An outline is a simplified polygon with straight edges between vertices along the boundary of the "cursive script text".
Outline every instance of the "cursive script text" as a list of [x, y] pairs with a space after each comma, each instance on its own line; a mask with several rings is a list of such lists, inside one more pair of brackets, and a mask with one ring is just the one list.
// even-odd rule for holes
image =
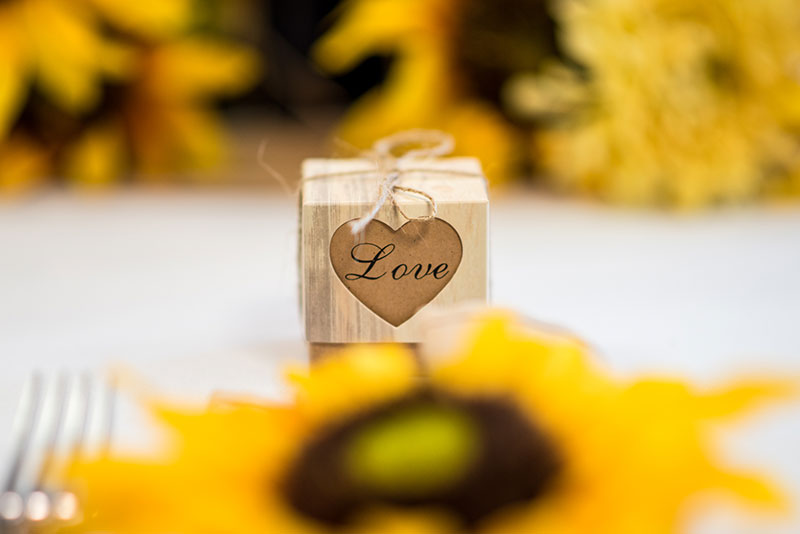
[[363, 272], [359, 273], [354, 272], [345, 274], [346, 280], [378, 280], [389, 272], [394, 280], [399, 280], [411, 275], [415, 280], [422, 280], [429, 275], [438, 280], [448, 275], [448, 263], [441, 263], [435, 266], [429, 262], [425, 268], [420, 262], [410, 267], [404, 263], [398, 264], [387, 271], [387, 264], [383, 261], [395, 251], [395, 245], [390, 243], [382, 247], [373, 243], [359, 243], [352, 247], [350, 255], [355, 262], [364, 265]]

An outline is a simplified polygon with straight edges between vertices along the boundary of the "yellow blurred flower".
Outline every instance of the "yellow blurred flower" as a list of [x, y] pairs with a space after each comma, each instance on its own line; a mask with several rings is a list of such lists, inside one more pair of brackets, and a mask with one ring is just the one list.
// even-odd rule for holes
[[101, 96], [101, 81], [109, 72], [119, 75], [120, 61], [119, 44], [106, 37], [100, 19], [104, 16], [141, 36], [163, 35], [186, 23], [190, 18], [191, 0], [151, 0], [132, 2], [116, 0], [8, 0], [0, 4], [0, 132], [0, 139], [5, 136], [22, 107], [29, 87], [32, 83], [57, 105], [72, 114], [80, 114], [96, 106]]
[[118, 27], [140, 36], [155, 38], [164, 38], [176, 35], [188, 29], [196, 6], [194, 0], [141, 0], [125, 2], [118, 0], [86, 0]]
[[568, 53], [582, 68], [568, 75], [557, 65], [548, 74], [520, 75], [507, 92], [512, 107], [532, 117], [557, 111], [562, 119], [539, 133], [534, 151], [541, 159], [539, 163], [564, 189], [590, 192], [619, 203], [664, 204], [690, 207], [755, 198], [774, 190], [797, 190], [800, 161], [800, 4], [792, 0], [559, 0], [556, 12]]
[[68, 148], [65, 174], [77, 183], [94, 185], [111, 182], [128, 167], [146, 178], [184, 171], [208, 169], [220, 163], [224, 155], [225, 141], [223, 130], [215, 113], [208, 108], [214, 98], [234, 95], [251, 86], [259, 73], [258, 58], [250, 49], [217, 39], [197, 37], [185, 37], [152, 46], [140, 52], [133, 79], [121, 92], [117, 106], [111, 108], [74, 143]]
[[16, 164], [0, 171], [0, 192], [23, 190], [43, 182], [48, 177], [64, 177], [84, 185], [107, 184], [132, 171], [152, 173], [176, 172], [209, 167], [220, 160], [225, 144], [216, 116], [209, 107], [212, 99], [242, 91], [253, 84], [260, 68], [254, 52], [218, 37], [198, 33], [195, 27], [196, 5], [190, 0], [8, 0], [0, 3], [0, 149]]
[[43, 179], [48, 170], [48, 155], [46, 150], [33, 140], [23, 135], [14, 135], [0, 142], [0, 184], [0, 191], [5, 191], [11, 193], [17, 193], [25, 190], [31, 186], [34, 181]]
[[[359, 147], [367, 147], [375, 140], [400, 130], [419, 128], [444, 130], [455, 137], [457, 154], [480, 157], [491, 181], [497, 183], [514, 177], [518, 156], [518, 133], [497, 107], [495, 101], [495, 77], [503, 78], [510, 70], [536, 65], [540, 58], [539, 40], [545, 38], [536, 32], [542, 21], [536, 16], [527, 16], [532, 12], [543, 11], [543, 2], [511, 0], [500, 5], [470, 0], [350, 0], [344, 4], [340, 20], [317, 44], [314, 57], [324, 69], [337, 73], [347, 71], [372, 54], [393, 55], [393, 63], [385, 83], [352, 106], [337, 133], [341, 138]], [[519, 44], [518, 52], [510, 48]]]
[[9, 0], [0, 4], [0, 101], [0, 140], [6, 135], [24, 102], [31, 81], [56, 104], [73, 113], [83, 112], [95, 105], [100, 97], [100, 83], [107, 58], [106, 42], [102, 36], [91, 11], [82, 2], [65, 0]]
[[769, 398], [787, 394], [786, 387], [776, 383], [741, 384], [716, 392], [699, 392], [681, 382], [660, 379], [620, 381], [594, 364], [586, 347], [577, 341], [536, 333], [501, 313], [486, 316], [457, 352], [433, 365], [429, 376], [418, 377], [413, 356], [400, 347], [350, 349], [292, 377], [297, 397], [286, 406], [218, 400], [200, 413], [161, 407], [156, 410], [176, 439], [170, 452], [148, 460], [111, 458], [75, 465], [71, 477], [85, 496], [84, 522], [66, 532], [276, 533], [369, 532], [483, 532], [563, 534], [678, 533], [698, 500], [719, 492], [761, 505], [780, 506], [780, 498], [757, 476], [729, 471], [713, 460], [710, 435], [718, 421], [735, 416]]

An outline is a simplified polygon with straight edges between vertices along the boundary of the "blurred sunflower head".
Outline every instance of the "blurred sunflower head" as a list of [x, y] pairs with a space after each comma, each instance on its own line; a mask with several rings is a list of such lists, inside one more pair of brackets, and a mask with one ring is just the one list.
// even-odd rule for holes
[[316, 58], [323, 67], [335, 73], [350, 69], [370, 54], [393, 57], [386, 81], [351, 107], [338, 134], [359, 146], [399, 129], [428, 126], [455, 134], [460, 152], [481, 157], [493, 182], [527, 171], [564, 191], [585, 193], [618, 203], [672, 206], [690, 208], [749, 200], [775, 193], [800, 192], [800, 106], [800, 6], [791, 0], [549, 0], [504, 0], [496, 2], [473, 0], [352, 0], [345, 3], [337, 23], [318, 43]]
[[351, 0], [343, 4], [337, 24], [317, 43], [314, 55], [320, 66], [336, 74], [350, 69], [371, 55], [392, 56], [392, 65], [384, 84], [366, 95], [351, 108], [338, 132], [343, 139], [361, 147], [367, 147], [375, 140], [399, 130], [418, 128], [439, 129], [455, 135], [458, 154], [480, 157], [491, 181], [498, 182], [511, 178], [518, 159], [517, 148], [518, 133], [499, 108], [501, 88], [514, 71], [538, 69], [543, 59], [556, 52], [554, 29], [543, 0], [504, 0], [493, 2], [474, 0]]
[[88, 2], [57, 0], [7, 0], [0, 3], [0, 103], [0, 149], [6, 163], [0, 171], [0, 190], [22, 189], [31, 182], [41, 179], [49, 166], [50, 150], [26, 128], [15, 128], [31, 91], [35, 91], [62, 112], [73, 116], [88, 111], [100, 100], [102, 78], [115, 70], [116, 47], [103, 35], [98, 26], [96, 16]]
[[212, 168], [223, 160], [227, 143], [219, 118], [210, 106], [214, 99], [227, 97], [241, 92], [253, 84], [259, 71], [257, 56], [248, 48], [215, 38], [190, 36], [149, 45], [138, 50], [130, 81], [106, 88], [104, 105], [92, 119], [81, 125], [81, 135], [64, 149], [63, 171], [74, 183], [90, 185], [106, 184], [127, 171], [135, 171], [141, 178], [150, 179]]
[[212, 99], [246, 89], [253, 83], [258, 72], [258, 61], [250, 50], [218, 36], [199, 34], [195, 0], [4, 0], [0, 2], [0, 150], [6, 163], [0, 170], [0, 193], [28, 188], [51, 176], [65, 177], [73, 182], [95, 185], [110, 182], [131, 171], [173, 172], [208, 166], [219, 159], [223, 145], [218, 125], [209, 105]]
[[74, 465], [70, 479], [85, 494], [85, 522], [66, 531], [210, 533], [433, 532], [536, 532], [553, 534], [677, 532], [686, 519], [694, 498], [717, 490], [763, 504], [777, 505], [780, 500], [758, 477], [722, 469], [710, 454], [709, 431], [714, 420], [732, 416], [786, 389], [775, 383], [743, 384], [716, 392], [700, 393], [679, 382], [660, 380], [619, 381], [594, 365], [585, 346], [576, 341], [533, 332], [503, 313], [484, 317], [458, 350], [433, 367], [429, 375], [419, 377], [413, 355], [398, 347], [349, 349], [294, 377], [295, 401], [282, 405], [217, 400], [200, 413], [161, 407], [156, 410], [177, 439], [172, 450], [148, 460], [111, 458]]

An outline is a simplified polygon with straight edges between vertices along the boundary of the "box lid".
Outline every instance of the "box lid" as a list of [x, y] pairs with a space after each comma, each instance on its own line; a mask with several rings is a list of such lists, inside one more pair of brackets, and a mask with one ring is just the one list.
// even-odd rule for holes
[[[303, 180], [301, 191], [303, 204], [370, 204], [375, 201], [380, 183], [379, 177], [374, 171], [375, 166], [372, 161], [365, 159], [333, 159], [313, 158], [304, 160], [302, 167]], [[398, 185], [423, 191], [432, 196], [438, 204], [455, 203], [488, 203], [488, 197], [486, 180], [483, 176], [480, 162], [475, 158], [459, 157], [422, 160], [398, 160], [399, 169], [410, 169], [398, 179]], [[399, 204], [414, 204], [426, 201], [411, 194], [399, 194], [395, 196]], [[345, 176], [333, 176], [323, 177], [326, 175], [352, 171], [364, 173]], [[418, 169], [432, 169], [436, 171], [427, 173]], [[448, 175], [443, 172], [451, 170], [454, 174]]]

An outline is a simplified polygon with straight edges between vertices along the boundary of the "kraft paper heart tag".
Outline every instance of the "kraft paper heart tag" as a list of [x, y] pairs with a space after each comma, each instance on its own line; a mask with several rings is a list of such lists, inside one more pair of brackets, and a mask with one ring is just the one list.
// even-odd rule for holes
[[449, 283], [461, 262], [462, 254], [462, 242], [454, 227], [440, 218], [409, 220], [396, 230], [381, 221], [371, 220], [357, 236], [352, 234], [350, 221], [340, 226], [333, 234], [330, 244], [330, 257], [333, 268], [339, 278], [352, 294], [369, 309], [393, 326], [401, 325], [432, 300]]

